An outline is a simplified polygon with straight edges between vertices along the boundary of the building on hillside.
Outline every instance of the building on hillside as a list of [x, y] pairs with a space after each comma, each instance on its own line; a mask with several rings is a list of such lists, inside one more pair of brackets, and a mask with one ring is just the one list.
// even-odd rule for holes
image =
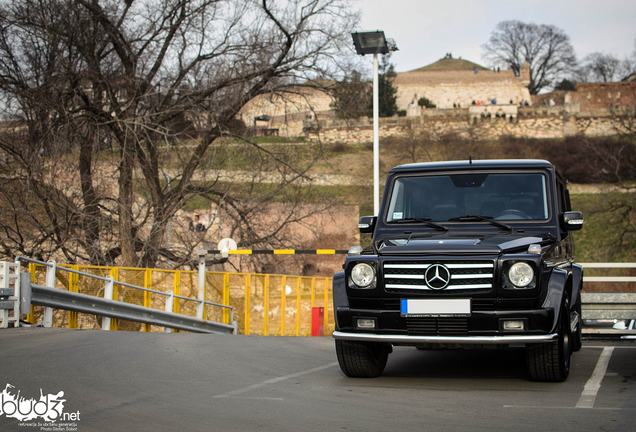
[[[423, 116], [422, 110], [417, 105], [420, 98], [424, 97], [435, 103], [438, 109], [467, 108], [474, 104], [492, 105], [495, 100], [497, 105], [532, 106], [532, 99], [528, 89], [530, 78], [529, 68], [527, 64], [522, 65], [519, 77], [511, 70], [491, 70], [472, 62], [447, 54], [444, 58], [430, 65], [408, 72], [398, 73], [393, 83], [397, 90], [397, 104], [399, 110], [406, 110], [409, 116]], [[240, 113], [241, 118], [248, 127], [260, 128], [288, 136], [302, 135], [307, 120], [312, 121], [337, 118], [327, 86], [323, 84], [315, 87], [310, 86], [297, 88], [294, 92], [283, 95], [276, 94], [259, 96], [250, 102]], [[256, 118], [268, 118], [268, 122], [255, 121]]]
[[511, 70], [491, 70], [472, 62], [460, 58], [456, 59], [449, 53], [445, 57], [430, 65], [407, 72], [398, 73], [394, 83], [398, 90], [397, 95], [397, 102], [399, 109], [407, 109], [416, 105], [421, 97], [425, 97], [435, 104], [439, 108], [469, 107], [473, 102], [478, 103], [491, 104], [493, 100], [500, 104], [507, 104], [518, 105], [527, 101], [531, 105], [531, 98], [528, 88], [530, 81], [530, 72], [527, 64], [522, 65], [519, 77]]
[[554, 91], [549, 93], [533, 96], [533, 102], [535, 105], [548, 106], [561, 106], [567, 107], [570, 112], [593, 113], [597, 113], [607, 111], [619, 111], [623, 109], [634, 109], [636, 106], [636, 81], [624, 81], [620, 82], [578, 83], [575, 91]]
[[335, 112], [330, 106], [333, 98], [323, 89], [326, 87], [308, 87], [298, 87], [283, 94], [275, 93], [258, 96], [249, 102], [241, 111], [239, 115], [248, 128], [272, 130], [277, 130], [277, 134], [289, 136], [297, 136], [302, 134], [302, 124], [304, 120], [311, 119], [331, 118], [335, 116]]

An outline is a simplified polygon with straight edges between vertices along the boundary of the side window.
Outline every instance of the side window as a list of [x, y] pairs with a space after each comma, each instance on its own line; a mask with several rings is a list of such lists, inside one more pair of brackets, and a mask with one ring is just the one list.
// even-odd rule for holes
[[565, 202], [566, 208], [565, 206], [565, 211], [571, 211], [571, 207], [570, 194], [568, 189], [566, 187], [565, 192]]
[[569, 200], [566, 196], [567, 190], [564, 183], [560, 180], [557, 182], [558, 190], [559, 213], [564, 213], [562, 212], [568, 211], [569, 205]]

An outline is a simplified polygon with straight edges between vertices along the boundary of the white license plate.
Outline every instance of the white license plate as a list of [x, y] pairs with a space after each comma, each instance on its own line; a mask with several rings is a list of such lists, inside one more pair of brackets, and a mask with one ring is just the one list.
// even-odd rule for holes
[[470, 316], [471, 312], [471, 303], [470, 299], [432, 299], [428, 300], [416, 299], [401, 299], [401, 315], [415, 317], [434, 317], [457, 316]]

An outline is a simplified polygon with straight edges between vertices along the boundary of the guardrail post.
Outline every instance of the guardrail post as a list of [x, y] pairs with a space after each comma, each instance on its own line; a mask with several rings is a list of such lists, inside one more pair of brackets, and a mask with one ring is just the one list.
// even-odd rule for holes
[[[46, 286], [51, 288], [55, 288], [56, 266], [55, 260], [49, 260], [46, 272]], [[43, 319], [43, 323], [44, 327], [52, 327], [53, 313], [53, 309], [49, 307], [44, 307]]]
[[205, 254], [201, 251], [197, 251], [199, 254], [198, 277], [198, 296], [199, 302], [197, 308], [197, 312], [196, 317], [203, 320], [205, 305], [205, 296], [206, 274]]
[[[8, 328], [10, 321], [13, 321], [15, 327], [19, 327], [20, 307], [20, 263], [0, 262], [0, 312], [2, 320], [2, 327]], [[9, 310], [13, 310], [13, 316], [9, 317]]]
[[[168, 291], [167, 293], [165, 309], [166, 312], [173, 313], [174, 295], [173, 291]], [[167, 333], [171, 333], [174, 331], [169, 327], [164, 327], [164, 332]]]
[[[111, 300], [113, 299], [114, 284], [114, 280], [112, 276], [108, 276], [109, 281], [105, 282], [104, 293], [104, 299]], [[102, 316], [102, 330], [111, 330], [111, 317]]]

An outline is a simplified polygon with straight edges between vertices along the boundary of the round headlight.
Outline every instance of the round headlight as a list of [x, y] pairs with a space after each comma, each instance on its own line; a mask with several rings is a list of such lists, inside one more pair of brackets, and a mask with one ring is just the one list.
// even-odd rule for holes
[[525, 287], [529, 285], [532, 281], [534, 276], [534, 272], [531, 266], [524, 262], [518, 262], [511, 266], [508, 273], [509, 279], [514, 286], [519, 287]]
[[367, 287], [373, 283], [375, 276], [375, 272], [374, 267], [367, 263], [358, 263], [352, 268], [351, 273], [351, 278], [354, 284], [360, 287]]

